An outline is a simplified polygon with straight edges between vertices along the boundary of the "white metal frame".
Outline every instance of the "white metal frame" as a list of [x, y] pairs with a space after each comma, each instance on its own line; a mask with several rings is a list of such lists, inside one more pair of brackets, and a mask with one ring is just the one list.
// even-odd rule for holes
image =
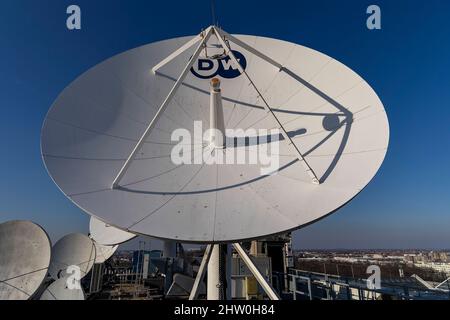
[[298, 159], [311, 179], [312, 183], [319, 185], [320, 182], [312, 168], [309, 165], [301, 152], [294, 143], [273, 111], [253, 81], [236, 58], [226, 41], [230, 41], [236, 44], [269, 63], [281, 71], [285, 70], [282, 65], [249, 45], [229, 34], [215, 26], [210, 26], [205, 30], [174, 52], [151, 69], [154, 74], [162, 67], [168, 63], [200, 41], [200, 43], [170, 92], [160, 107], [152, 120], [115, 178], [112, 184], [113, 189], [118, 187], [120, 182], [137, 154], [142, 147], [146, 139], [150, 134], [159, 119], [173, 98], [176, 92], [181, 85], [196, 60], [212, 35], [214, 33], [222, 47], [238, 68], [241, 73], [246, 77], [264, 103], [264, 107], [266, 111], [276, 122], [284, 138], [296, 154]]
[[239, 243], [234, 243], [233, 246], [248, 268], [254, 276], [271, 300], [280, 300], [280, 298], [274, 289], [271, 285], [256, 266], [251, 258]]
[[208, 245], [205, 250], [203, 258], [201, 263], [191, 292], [189, 298], [189, 300], [193, 300], [197, 299], [198, 295], [198, 292], [200, 285], [204, 278], [206, 269], [208, 264], [211, 257], [211, 256], [213, 245]]
[[[218, 27], [214, 27], [217, 36], [226, 39], [243, 48], [253, 54], [264, 60], [270, 64], [277, 68], [281, 71], [283, 70], [283, 66], [282, 65], [266, 55], [255, 49], [251, 46], [242, 41], [226, 32]], [[224, 48], [225, 50], [230, 49], [226, 44]], [[223, 47], [223, 43], [221, 43], [222, 45]]]
[[449, 291], [448, 289], [438, 288], [440, 287], [446, 283], [448, 283], [446, 282], [450, 283], [450, 277], [448, 278], [439, 284], [435, 287], [433, 288], [436, 289], [437, 289], [445, 291]]
[[[152, 72], [156, 74], [158, 70], [170, 62], [178, 56], [199, 42], [197, 48], [166, 98], [160, 107], [115, 178], [112, 184], [113, 189], [118, 187], [120, 182], [137, 154], [141, 149], [145, 141], [168, 106], [179, 88], [202, 51], [206, 46], [209, 39], [214, 33], [225, 52], [237, 66], [239, 71], [246, 77], [264, 103], [264, 107], [266, 111], [276, 122], [284, 138], [294, 150], [297, 155], [298, 159], [311, 179], [313, 184], [321, 184], [313, 170], [308, 164], [300, 151], [294, 143], [273, 111], [253, 81], [236, 58], [227, 41], [231, 41], [279, 69], [280, 72], [284, 70], [283, 66], [274, 60], [240, 40], [236, 38], [215, 26], [211, 26], [204, 31], [182, 46], [152, 68]], [[271, 300], [279, 300], [280, 298], [274, 289], [271, 285], [258, 269], [251, 258], [238, 242], [233, 244], [237, 252]], [[189, 300], [197, 299], [199, 286], [204, 278], [207, 266], [211, 257], [213, 245], [208, 245], [203, 258], [189, 298]]]
[[[320, 184], [319, 180], [316, 175], [312, 169], [306, 161], [304, 157], [298, 148], [294, 143], [273, 111], [260, 91], [249, 76], [235, 56], [231, 49], [224, 40], [226, 36], [222, 32], [219, 28], [214, 27], [214, 30], [217, 37], [222, 46], [226, 51], [226, 52], [232, 60], [237, 66], [240, 72], [245, 75], [249, 82], [253, 86], [261, 100], [263, 101], [265, 110], [267, 111], [276, 122], [284, 138], [294, 150], [297, 155], [298, 159], [312, 180], [313, 184]], [[237, 40], [240, 46], [265, 60], [271, 64], [277, 67], [282, 71], [283, 67], [278, 63], [256, 50], [247, 45], [243, 42], [235, 38], [228, 34], [228, 39], [235, 43]]]
[[[271, 300], [281, 300], [275, 290], [256, 266], [251, 258], [239, 243], [234, 243], [233, 246], [246, 265], [263, 289]], [[213, 245], [208, 245], [205, 250], [203, 258], [198, 272], [191, 292], [188, 300], [193, 300], [197, 299], [198, 295], [198, 290], [201, 282], [203, 281], [208, 264], [211, 256]]]
[[[212, 27], [210, 27], [203, 31], [198, 35], [178, 49], [171, 54], [155, 66], [152, 69], [152, 73], [156, 74], [158, 70], [170, 62], [185, 51], [187, 50], [200, 41], [205, 39], [207, 34], [208, 35], [211, 31]], [[206, 43], [207, 39], [206, 41], [203, 41]]]
[[[202, 35], [198, 35], [203, 39], [190, 59], [180, 76], [164, 101], [153, 118], [142, 136], [136, 145], [124, 164], [114, 180], [112, 186], [113, 189], [117, 187], [134, 159], [136, 155], [141, 149], [146, 139], [150, 134], [159, 119], [173, 98], [175, 94], [189, 72], [194, 63], [197, 59], [212, 34], [213, 29], [209, 27], [205, 35], [201, 34]], [[159, 65], [163, 65], [167, 63], [182, 52], [176, 52], [176, 55], [169, 55], [170, 60], [164, 59]], [[189, 46], [186, 45], [182, 47], [183, 51], [187, 49], [193, 45], [193, 43]]]

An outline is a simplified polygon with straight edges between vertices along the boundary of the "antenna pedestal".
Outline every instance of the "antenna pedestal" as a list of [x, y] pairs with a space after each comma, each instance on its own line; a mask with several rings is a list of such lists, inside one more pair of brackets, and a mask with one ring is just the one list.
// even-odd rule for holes
[[210, 143], [212, 147], [217, 148], [225, 148], [225, 128], [223, 110], [221, 89], [220, 86], [221, 84], [219, 78], [213, 78], [211, 81], [210, 104]]
[[[218, 245], [208, 245], [206, 249], [190, 295], [188, 300], [195, 300], [198, 296], [199, 286], [204, 277], [206, 269], [208, 269], [207, 286], [207, 300], [227, 300], [231, 298], [231, 245], [227, 244], [220, 244]], [[280, 298], [272, 286], [256, 266], [252, 259], [238, 242], [232, 245], [242, 260], [271, 300], [280, 300]]]
[[164, 242], [163, 253], [163, 257], [166, 258], [172, 258], [176, 257], [176, 242], [168, 240], [167, 240], [165, 241]]
[[224, 244], [220, 244], [216, 245], [213, 245], [210, 259], [208, 264], [207, 283], [207, 300], [229, 300], [231, 297], [231, 249], [230, 245]]

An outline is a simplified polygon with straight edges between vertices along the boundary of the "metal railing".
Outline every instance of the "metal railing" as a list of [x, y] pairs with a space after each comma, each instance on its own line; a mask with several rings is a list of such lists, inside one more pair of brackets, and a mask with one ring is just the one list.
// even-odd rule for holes
[[294, 300], [302, 299], [307, 300], [374, 300], [384, 298], [405, 300], [430, 299], [442, 300], [443, 299], [450, 299], [448, 293], [435, 290], [428, 290], [412, 284], [384, 282], [381, 289], [372, 289], [367, 286], [366, 279], [361, 279], [351, 278], [335, 275], [291, 269], [288, 274], [278, 273], [273, 273], [273, 285], [280, 294], [283, 293], [289, 296]]

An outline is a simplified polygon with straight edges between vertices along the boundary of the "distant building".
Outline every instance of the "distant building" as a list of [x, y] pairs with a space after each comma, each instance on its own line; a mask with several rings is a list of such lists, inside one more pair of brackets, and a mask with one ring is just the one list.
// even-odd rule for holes
[[429, 262], [429, 256], [427, 255], [425, 255], [421, 253], [415, 256], [414, 257], [414, 263], [425, 263]]
[[413, 264], [415, 259], [415, 255], [413, 254], [405, 254], [403, 257], [403, 259], [406, 263], [411, 264]]
[[151, 261], [152, 258], [161, 258], [162, 256], [162, 251], [160, 250], [153, 250], [149, 251], [145, 250], [137, 250], [133, 252], [132, 267], [133, 272], [142, 272], [142, 270], [144, 262], [144, 255], [148, 254], [150, 258], [150, 261], [148, 273], [151, 274], [156, 272], [156, 267]]
[[443, 262], [450, 262], [449, 259], [449, 257], [447, 253], [445, 252], [441, 252], [439, 256], [440, 257], [440, 261]]
[[440, 261], [440, 253], [438, 252], [432, 251], [431, 250], [428, 254], [429, 261], [434, 262]]
[[421, 268], [428, 268], [444, 273], [448, 276], [450, 276], [450, 263], [445, 263], [427, 262], [423, 262], [421, 263], [415, 263], [415, 266]]

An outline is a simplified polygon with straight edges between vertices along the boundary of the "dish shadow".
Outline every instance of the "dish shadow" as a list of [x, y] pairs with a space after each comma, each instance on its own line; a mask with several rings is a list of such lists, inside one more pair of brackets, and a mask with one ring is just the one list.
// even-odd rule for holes
[[[324, 183], [332, 173], [340, 159], [344, 151], [349, 138], [353, 121], [353, 113], [344, 106], [328, 95], [286, 67], [282, 67], [279, 72], [284, 72], [292, 78], [311, 91], [336, 108], [337, 112], [333, 114], [329, 113], [311, 112], [288, 110], [277, 108], [270, 108], [276, 113], [281, 113], [292, 114], [300, 116], [319, 116], [324, 117], [322, 124], [324, 130], [330, 132], [328, 135], [307, 151], [302, 154], [306, 157], [316, 150], [331, 138], [344, 126], [344, 133], [335, 155], [325, 171], [319, 179], [320, 183]], [[125, 191], [136, 193], [158, 195], [176, 195], [197, 194], [213, 192], [234, 188], [249, 184], [268, 177], [274, 173], [283, 171], [300, 160], [295, 159], [270, 174], [264, 175], [239, 183], [222, 187], [188, 192], [168, 192], [139, 190], [128, 187], [136, 183], [129, 183], [127, 187], [119, 186], [118, 189]], [[264, 110], [264, 107], [223, 96], [223, 100], [231, 103], [253, 108]], [[234, 141], [234, 145], [242, 146], [242, 142], [246, 146], [250, 146], [255, 139], [248, 137], [242, 137], [243, 141]], [[183, 82], [183, 86], [204, 94], [209, 95], [209, 91], [200, 88]], [[306, 133], [306, 129], [302, 128], [287, 133], [292, 138]], [[169, 79], [175, 83], [177, 79], [157, 71], [156, 75]], [[275, 138], [269, 134], [266, 141]], [[281, 141], [285, 139], [280, 135], [277, 138]], [[342, 121], [340, 117], [345, 117]], [[259, 139], [256, 144], [260, 144]]]

